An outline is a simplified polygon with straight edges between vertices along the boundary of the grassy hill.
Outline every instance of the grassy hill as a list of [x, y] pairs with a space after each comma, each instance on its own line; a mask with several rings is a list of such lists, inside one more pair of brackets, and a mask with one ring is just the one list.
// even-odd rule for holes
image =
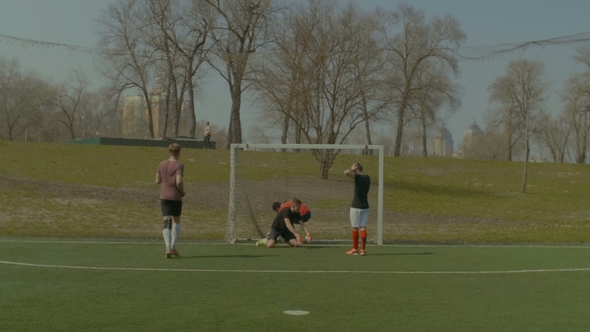
[[[512, 243], [569, 243], [586, 242], [590, 237], [590, 210], [587, 206], [590, 196], [587, 188], [590, 178], [590, 170], [587, 165], [530, 163], [526, 193], [522, 193], [523, 162], [489, 161], [431, 158], [400, 158], [386, 157], [384, 173], [384, 240], [393, 242]], [[155, 172], [160, 161], [168, 157], [164, 148], [104, 146], [44, 143], [0, 142], [0, 236], [103, 237], [153, 238], [159, 236], [160, 223], [158, 197], [159, 189], [154, 183]], [[240, 155], [240, 178], [262, 188], [278, 188], [285, 181], [278, 179], [277, 174], [283, 174], [289, 165], [287, 189], [281, 189], [285, 199], [296, 195], [310, 205], [314, 216], [309, 224], [318, 238], [347, 238], [349, 229], [347, 214], [353, 187], [342, 175], [342, 171], [361, 158], [367, 172], [373, 179], [371, 216], [376, 215], [377, 156], [340, 155], [329, 173], [329, 180], [319, 180], [318, 167], [311, 154], [249, 153]], [[183, 239], [222, 239], [226, 229], [230, 174], [229, 151], [183, 149], [181, 159], [186, 164], [185, 179], [188, 193], [183, 211]], [[275, 196], [265, 197], [269, 207]], [[269, 226], [273, 216], [267, 210]]]

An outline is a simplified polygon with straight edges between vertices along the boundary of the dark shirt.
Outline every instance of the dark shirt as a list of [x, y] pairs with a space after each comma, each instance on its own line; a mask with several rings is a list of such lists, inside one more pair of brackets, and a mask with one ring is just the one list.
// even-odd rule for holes
[[271, 227], [278, 230], [283, 230], [287, 229], [284, 218], [288, 218], [291, 222], [293, 224], [295, 220], [299, 220], [301, 218], [300, 217], [299, 213], [295, 213], [291, 211], [290, 207], [285, 207], [278, 212], [277, 215], [274, 220]]
[[[305, 203], [301, 203], [301, 205], [298, 213], [295, 219], [290, 219], [291, 223], [294, 224], [299, 224], [300, 221], [307, 222], [307, 220], [303, 221], [303, 216], [311, 212], [309, 208]], [[282, 209], [286, 207], [291, 207], [292, 205], [292, 200], [289, 200], [281, 204], [280, 209]]]
[[368, 197], [367, 197], [370, 187], [371, 181], [369, 175], [363, 174], [359, 174], [355, 173], [354, 182], [355, 180], [354, 194], [351, 207], [361, 209], [369, 209]]

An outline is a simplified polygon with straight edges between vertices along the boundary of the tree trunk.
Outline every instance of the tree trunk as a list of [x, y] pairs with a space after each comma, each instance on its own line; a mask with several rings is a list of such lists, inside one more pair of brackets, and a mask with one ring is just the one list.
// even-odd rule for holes
[[300, 144], [302, 141], [303, 134], [303, 130], [299, 124], [296, 124], [295, 133], [295, 142], [296, 144]]
[[586, 159], [587, 143], [587, 130], [585, 127], [582, 131], [582, 136], [580, 140], [581, 142], [580, 141], [581, 148], [580, 146], [579, 151], [577, 159], [577, 163], [580, 164], [584, 164]]
[[171, 136], [174, 137], [178, 137], [178, 127], [180, 108], [178, 96], [178, 89], [175, 83], [172, 88], [172, 95], [173, 93], [172, 100], [172, 131]]
[[[398, 120], [395, 145], [394, 152], [394, 156], [398, 158], [401, 154], [401, 145], [403, 134], [404, 118], [405, 110], [407, 106], [407, 98], [404, 97], [398, 111]], [[408, 92], [404, 95], [406, 96], [409, 92]]]
[[313, 152], [319, 162], [320, 170], [320, 178], [326, 181], [329, 177], [329, 172], [335, 160], [336, 156], [335, 150], [330, 149], [326, 150], [317, 150]]
[[191, 79], [188, 84], [189, 84], [189, 89], [188, 87], [189, 95], [189, 108], [191, 125], [190, 130], [190, 136], [191, 138], [195, 138], [196, 132], [196, 114], [195, 110], [194, 93], [194, 87], [192, 79]]
[[512, 142], [511, 133], [509, 132], [507, 136], [507, 160], [510, 161], [512, 160]]
[[164, 115], [165, 119], [164, 120], [164, 126], [162, 132], [163, 137], [167, 137], [168, 129], [168, 120], [170, 116], [170, 84], [167, 84], [166, 93], [166, 97], [164, 102], [165, 106]]
[[241, 77], [235, 76], [234, 83], [231, 91], [232, 103], [228, 136], [227, 150], [229, 149], [232, 143], [242, 144], [242, 136], [240, 115], [241, 99], [241, 85], [242, 81]]
[[422, 126], [422, 149], [423, 147], [422, 154], [424, 158], [425, 156], [425, 159], [428, 155], [427, 150], [427, 128], [426, 121], [423, 121]]
[[284, 117], [283, 124], [281, 139], [281, 143], [284, 144], [286, 144], [288, 135], [289, 125], [290, 119], [289, 114], [286, 113]]
[[70, 124], [69, 128], [68, 128], [70, 132], [71, 138], [73, 140], [75, 140], [75, 138], [74, 125], [73, 120]]
[[[365, 129], [366, 133], [367, 145], [372, 145], [372, 141], [370, 127], [369, 119], [367, 118], [365, 121]], [[366, 148], [366, 149], [363, 150], [363, 154], [366, 155], [373, 155], [374, 151], [371, 149]], [[366, 114], [368, 112], [365, 112], [365, 116]]]
[[148, 116], [148, 126], [149, 134], [151, 139], [155, 138], [154, 136], [154, 132], [153, 117], [151, 100], [149, 98], [149, 94], [147, 90], [143, 88], [144, 97], [146, 101], [146, 105]]
[[522, 189], [522, 193], [526, 193], [527, 180], [528, 174], [528, 166], [529, 152], [530, 154], [529, 147], [528, 137], [525, 144], [525, 154], [524, 167], [523, 176]]

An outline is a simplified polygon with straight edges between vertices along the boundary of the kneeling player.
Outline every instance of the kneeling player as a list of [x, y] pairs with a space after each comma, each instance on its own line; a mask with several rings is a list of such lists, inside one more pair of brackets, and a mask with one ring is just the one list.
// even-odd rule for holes
[[275, 247], [278, 237], [281, 236], [290, 246], [295, 247], [299, 246], [302, 241], [301, 237], [295, 230], [292, 221], [300, 218], [299, 210], [302, 203], [299, 199], [295, 198], [291, 200], [291, 207], [285, 207], [279, 210], [272, 224], [269, 236], [265, 243], [268, 248]]
[[[305, 223], [309, 221], [311, 217], [311, 212], [305, 203], [301, 203], [299, 210], [299, 218], [291, 221], [293, 225], [297, 224], [300, 225], [302, 231], [305, 232], [306, 236], [305, 238], [308, 243], [312, 243], [312, 238], [311, 234], [306, 227]], [[281, 204], [281, 203], [277, 202], [273, 202], [273, 209], [277, 212], [286, 207], [292, 207], [292, 200], [289, 200]]]

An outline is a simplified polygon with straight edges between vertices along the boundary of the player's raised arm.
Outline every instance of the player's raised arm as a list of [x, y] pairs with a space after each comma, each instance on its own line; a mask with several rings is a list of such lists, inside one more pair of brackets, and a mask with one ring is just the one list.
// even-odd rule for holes
[[352, 178], [355, 178], [355, 174], [357, 169], [358, 169], [358, 165], [359, 164], [355, 163], [351, 166], [351, 168], [344, 171], [344, 174]]

